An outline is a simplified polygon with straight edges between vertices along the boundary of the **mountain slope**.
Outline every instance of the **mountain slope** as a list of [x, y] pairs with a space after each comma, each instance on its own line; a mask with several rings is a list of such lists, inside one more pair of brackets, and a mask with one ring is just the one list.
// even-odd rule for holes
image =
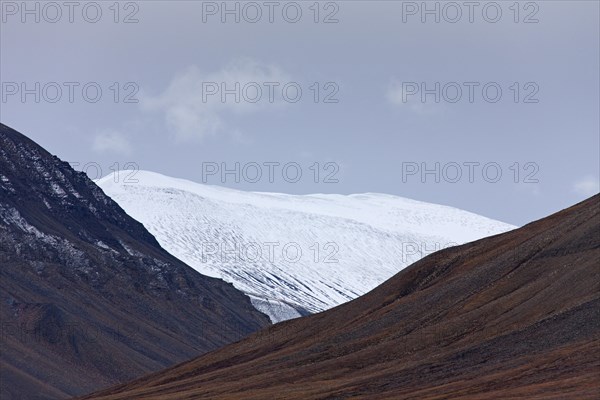
[[154, 234], [164, 248], [203, 274], [224, 279], [251, 296], [254, 306], [269, 315], [274, 322], [324, 310], [362, 295], [426, 254], [442, 248], [513, 229], [512, 226], [457, 209], [382, 194], [344, 195], [313, 195], [297, 196], [281, 194], [244, 192], [177, 179], [141, 170], [133, 177], [138, 183], [124, 183], [112, 174], [96, 182], [116, 202]]
[[435, 253], [415, 263], [366, 295], [323, 313], [281, 323], [255, 334], [244, 340], [180, 365], [86, 398], [101, 400], [134, 399], [154, 400], [189, 399], [387, 399], [597, 399], [600, 392], [600, 242], [600, 194], [582, 203], [516, 230]]
[[248, 298], [225, 282], [201, 275], [162, 249], [154, 237], [139, 223], [130, 217], [89, 179], [21, 134], [0, 123], [0, 315], [2, 319], [2, 350], [0, 358], [2, 399], [56, 399], [84, 393], [130, 379], [169, 366], [236, 340], [268, 324], [268, 318], [254, 309]]

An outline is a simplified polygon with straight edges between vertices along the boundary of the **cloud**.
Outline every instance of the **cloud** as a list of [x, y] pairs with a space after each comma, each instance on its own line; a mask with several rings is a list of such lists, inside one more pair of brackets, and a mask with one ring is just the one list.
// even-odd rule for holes
[[600, 191], [600, 183], [598, 178], [591, 175], [589, 175], [575, 182], [573, 186], [573, 190], [578, 194], [588, 197], [594, 195]]
[[399, 105], [401, 106], [406, 104], [406, 94], [403, 89], [401, 83], [394, 78], [388, 86], [388, 89], [386, 95], [388, 101], [395, 105]]
[[386, 95], [386, 99], [392, 104], [420, 115], [429, 115], [437, 113], [441, 111], [442, 107], [441, 103], [435, 103], [430, 97], [427, 102], [423, 102], [421, 98], [420, 89], [414, 87], [414, 82], [403, 83], [393, 78], [387, 88]]
[[93, 150], [99, 153], [104, 153], [108, 152], [121, 154], [128, 155], [132, 153], [132, 148], [130, 143], [128, 139], [122, 134], [116, 131], [105, 131], [98, 134], [94, 137], [93, 144]]
[[[259, 63], [250, 59], [242, 59], [231, 63], [218, 71], [210, 73], [203, 72], [196, 66], [192, 66], [175, 76], [164, 91], [156, 96], [141, 95], [141, 106], [144, 111], [160, 112], [169, 131], [182, 141], [199, 140], [228, 131], [239, 132], [237, 128], [230, 126], [230, 116], [260, 112], [269, 106], [276, 106], [282, 103], [275, 88], [272, 93], [268, 85], [275, 83], [279, 84], [279, 94], [282, 86], [293, 80], [278, 67]], [[223, 98], [223, 90], [233, 90], [238, 94], [226, 94]]]

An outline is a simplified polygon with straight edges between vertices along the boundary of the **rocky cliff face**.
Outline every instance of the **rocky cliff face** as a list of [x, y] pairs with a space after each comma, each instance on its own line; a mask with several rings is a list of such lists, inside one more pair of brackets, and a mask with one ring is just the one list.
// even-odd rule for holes
[[268, 318], [254, 309], [247, 297], [225, 282], [201, 275], [163, 250], [152, 235], [139, 223], [130, 217], [83, 173], [78, 172], [24, 136], [0, 123], [0, 311], [2, 318], [2, 354], [0, 358], [2, 370], [2, 398], [26, 399], [61, 398], [83, 393], [154, 371], [231, 342], [269, 324]]

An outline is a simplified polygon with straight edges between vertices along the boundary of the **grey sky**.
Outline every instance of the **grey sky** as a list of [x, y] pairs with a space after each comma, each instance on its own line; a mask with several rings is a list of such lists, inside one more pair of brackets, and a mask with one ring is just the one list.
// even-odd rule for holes
[[[230, 174], [224, 182], [216, 175], [207, 176], [206, 182], [247, 190], [295, 193], [341, 193], [380, 192], [454, 206], [514, 224], [524, 224], [598, 192], [599, 166], [599, 1], [554, 1], [520, 2], [473, 2], [473, 23], [464, 2], [439, 2], [440, 23], [427, 13], [425, 24], [421, 20], [421, 2], [345, 1], [319, 3], [318, 17], [313, 1], [273, 3], [273, 23], [269, 22], [269, 7], [263, 2], [239, 3], [240, 23], [234, 22], [235, 15], [211, 14], [222, 2], [166, 1], [119, 2], [118, 24], [113, 1], [97, 2], [103, 14], [94, 24], [96, 6], [78, 1], [70, 23], [68, 8], [58, 1], [63, 16], [55, 24], [56, 9], [39, 2], [40, 22], [36, 23], [33, 14], [23, 14], [20, 2], [2, 1], [1, 52], [2, 122], [26, 134], [63, 159], [83, 165], [95, 161], [107, 175], [112, 164], [134, 162], [139, 168], [202, 182], [203, 164], [247, 167], [238, 184]], [[83, 98], [81, 87], [93, 81], [102, 89], [102, 97], [95, 104]], [[224, 81], [229, 89], [240, 81], [239, 104], [231, 93], [221, 102], [220, 93], [211, 94]], [[293, 162], [301, 166], [303, 177], [293, 184], [294, 168], [283, 178], [281, 165]], [[435, 94], [414, 93], [422, 82], [431, 90], [439, 82], [440, 103], [435, 103]], [[32, 89], [40, 82], [39, 104], [31, 93], [22, 102], [21, 83]], [[433, 173], [421, 176], [421, 167], [432, 169], [439, 163], [439, 183]], [[262, 166], [263, 178], [253, 182], [254, 162]], [[65, 82], [77, 82], [72, 104]], [[268, 180], [269, 162], [277, 162], [273, 183]], [[297, 23], [287, 22], [299, 7], [303, 15]], [[247, 21], [255, 16], [258, 3], [263, 17], [255, 23]], [[457, 17], [455, 3], [461, 7], [462, 16], [455, 24], [447, 21]], [[302, 88], [302, 98], [292, 104], [296, 87]], [[62, 97], [54, 103], [56, 84], [62, 87]], [[502, 88], [502, 98], [493, 103], [496, 87]], [[139, 103], [123, 102], [134, 91]], [[314, 163], [319, 163], [319, 182], [315, 184]], [[329, 172], [338, 183], [323, 183]], [[254, 104], [256, 85], [263, 94]], [[503, 12], [498, 22], [492, 22], [499, 8]], [[123, 23], [129, 14], [138, 23]], [[473, 101], [469, 102], [469, 87], [473, 87]], [[456, 166], [461, 167], [462, 177], [456, 177]], [[481, 91], [487, 83], [487, 100]], [[273, 102], [269, 98], [269, 87], [273, 88]], [[456, 101], [457, 86], [463, 95]], [[288, 98], [281, 92], [286, 83]], [[432, 10], [437, 2], [426, 2]]]

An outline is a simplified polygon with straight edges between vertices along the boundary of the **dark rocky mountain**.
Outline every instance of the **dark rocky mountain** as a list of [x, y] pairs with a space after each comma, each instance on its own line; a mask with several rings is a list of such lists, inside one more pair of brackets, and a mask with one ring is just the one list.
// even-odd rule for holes
[[162, 249], [152, 235], [139, 223], [130, 217], [83, 173], [78, 172], [15, 130], [0, 123], [0, 315], [2, 319], [1, 358], [1, 399], [56, 399], [79, 395], [138, 377], [188, 359], [237, 340], [269, 324], [268, 318], [254, 309], [248, 298], [228, 283], [201, 275]]
[[157, 400], [186, 399], [461, 399], [600, 399], [600, 195], [568, 209], [513, 231], [435, 253], [417, 262], [366, 295], [326, 312], [277, 324], [246, 339], [188, 362], [85, 398], [102, 400], [131, 399]]

